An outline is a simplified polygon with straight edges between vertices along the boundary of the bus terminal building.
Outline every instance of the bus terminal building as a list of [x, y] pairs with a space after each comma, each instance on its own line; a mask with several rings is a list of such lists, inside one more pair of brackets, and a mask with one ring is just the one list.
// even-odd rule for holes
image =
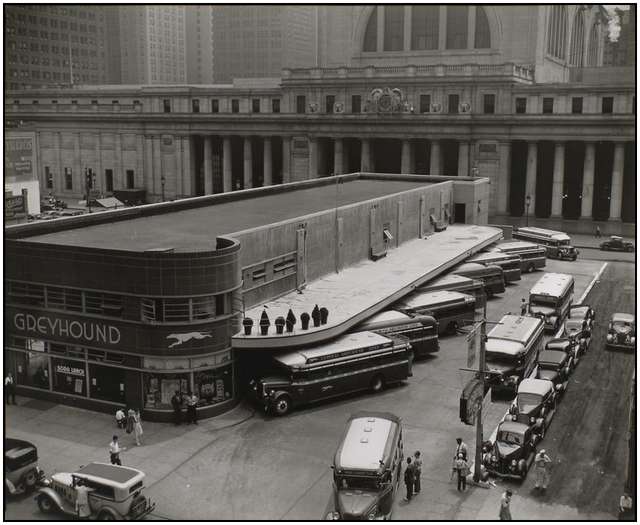
[[[118, 406], [140, 407], [148, 420], [168, 421], [171, 416], [170, 399], [176, 390], [197, 392], [199, 417], [209, 417], [233, 408], [243, 392], [241, 365], [236, 354], [241, 349], [267, 350], [317, 344], [339, 335], [500, 237], [501, 231], [487, 226], [489, 182], [486, 178], [356, 174], [317, 179], [8, 227], [5, 231], [5, 369], [14, 373], [19, 394], [112, 413]], [[289, 299], [288, 305], [298, 318], [317, 304], [328, 308], [328, 322], [321, 327], [304, 330], [298, 324], [294, 333], [278, 337], [273, 329], [261, 340], [258, 317], [263, 305]], [[251, 336], [242, 336], [242, 320], [254, 318]], [[353, 276], [372, 276], [367, 284]]]

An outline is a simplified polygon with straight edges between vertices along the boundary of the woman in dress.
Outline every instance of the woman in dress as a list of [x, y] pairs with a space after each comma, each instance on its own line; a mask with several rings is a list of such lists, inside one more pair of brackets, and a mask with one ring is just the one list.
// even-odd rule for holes
[[143, 429], [141, 423], [141, 417], [139, 411], [135, 411], [133, 416], [134, 422], [134, 429], [133, 427], [136, 443], [138, 446], [142, 445], [141, 440], [143, 433]]

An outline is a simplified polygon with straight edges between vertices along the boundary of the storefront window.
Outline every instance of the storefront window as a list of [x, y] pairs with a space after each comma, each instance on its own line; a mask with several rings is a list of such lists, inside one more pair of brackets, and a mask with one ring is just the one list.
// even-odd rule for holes
[[90, 397], [93, 398], [116, 403], [125, 403], [125, 370], [120, 368], [110, 367], [99, 365], [89, 364], [90, 386]]
[[86, 378], [85, 363], [80, 361], [52, 358], [53, 390], [58, 392], [82, 396], [86, 396]]
[[144, 373], [145, 403], [145, 408], [164, 409], [171, 409], [171, 399], [176, 390], [184, 394], [190, 391], [189, 382], [189, 374], [168, 374]]
[[199, 398], [198, 406], [205, 406], [215, 404], [232, 398], [232, 367], [230, 365], [222, 368], [194, 372], [194, 381], [196, 393]]
[[13, 352], [16, 363], [16, 380], [17, 384], [27, 386], [49, 390], [49, 379], [50, 373], [48, 356], [37, 351], [35, 352]]

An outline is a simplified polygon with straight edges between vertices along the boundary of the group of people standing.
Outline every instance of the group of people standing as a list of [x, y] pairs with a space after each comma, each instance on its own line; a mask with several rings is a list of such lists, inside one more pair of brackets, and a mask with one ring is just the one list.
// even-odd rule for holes
[[180, 425], [182, 421], [182, 408], [186, 403], [186, 424], [198, 424], [197, 419], [197, 413], [196, 409], [198, 401], [198, 398], [196, 394], [190, 391], [186, 394], [186, 399], [179, 391], [175, 391], [174, 395], [171, 399], [171, 403], [173, 410], [174, 425]]
[[[130, 409], [125, 413], [124, 409], [120, 408], [116, 412], [115, 418], [117, 427], [124, 430], [129, 434], [134, 434], [135, 440], [135, 444], [138, 446], [142, 445], [142, 440], [143, 430], [141, 420], [141, 416], [139, 410]], [[120, 446], [118, 435], [113, 435], [112, 441], [109, 445], [110, 463], [116, 465], [122, 465], [120, 457], [120, 453], [126, 450], [126, 447]]]
[[421, 479], [422, 461], [420, 451], [415, 451], [413, 458], [408, 456], [404, 476], [404, 480], [406, 488], [406, 496], [405, 501], [409, 502], [413, 496], [419, 494], [421, 489], [420, 477]]

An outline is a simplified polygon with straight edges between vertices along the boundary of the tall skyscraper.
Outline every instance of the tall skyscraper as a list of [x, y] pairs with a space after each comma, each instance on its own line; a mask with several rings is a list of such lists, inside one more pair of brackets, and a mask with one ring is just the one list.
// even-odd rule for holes
[[212, 6], [213, 24], [214, 79], [218, 82], [244, 77], [280, 77], [282, 67], [311, 67], [316, 64], [317, 54], [317, 7], [308, 5], [242, 5], [220, 6]]
[[108, 81], [105, 42], [105, 16], [101, 6], [81, 5], [47, 5], [14, 4], [5, 6], [5, 87], [11, 89], [36, 88], [49, 85], [77, 83], [86, 84], [102, 84]]
[[213, 57], [213, 46], [212, 37], [213, 33], [212, 18], [212, 6], [208, 5], [191, 5], [185, 7], [187, 60], [187, 70], [186, 75], [188, 84], [210, 84], [214, 82], [213, 72], [214, 68]]
[[121, 54], [121, 81], [125, 84], [160, 84], [185, 83], [186, 76], [185, 7], [178, 5], [134, 5], [119, 6]]

